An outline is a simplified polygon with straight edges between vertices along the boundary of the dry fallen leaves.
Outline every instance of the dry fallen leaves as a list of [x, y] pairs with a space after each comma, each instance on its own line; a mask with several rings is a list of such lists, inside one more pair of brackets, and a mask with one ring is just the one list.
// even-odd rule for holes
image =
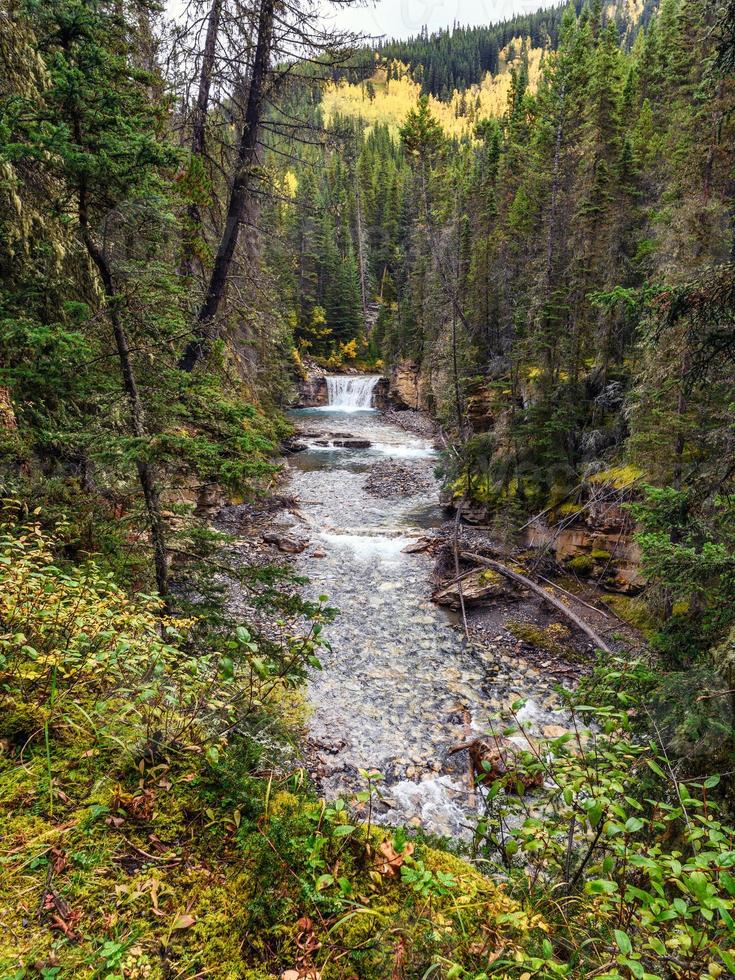
[[42, 908], [44, 912], [50, 913], [48, 921], [51, 928], [61, 931], [68, 939], [75, 940], [79, 938], [76, 928], [81, 919], [81, 912], [70, 908], [66, 901], [52, 889], [48, 889], [43, 897]]
[[397, 853], [390, 840], [386, 839], [380, 845], [378, 849], [379, 856], [376, 862], [376, 869], [381, 875], [388, 876], [395, 876], [400, 868], [408, 857], [412, 855], [414, 851], [414, 845], [408, 842], [401, 853]]
[[296, 925], [298, 932], [296, 939], [296, 944], [299, 950], [299, 954], [297, 958], [297, 968], [284, 971], [281, 976], [281, 980], [321, 980], [321, 974], [312, 964], [312, 956], [321, 946], [315, 935], [313, 921], [307, 916], [303, 916], [297, 921]]
[[188, 914], [183, 914], [176, 917], [171, 930], [181, 930], [189, 928], [195, 924], [196, 920], [195, 916]]
[[66, 868], [68, 864], [64, 851], [59, 848], [55, 847], [50, 850], [50, 857], [54, 875], [56, 876], [62, 873]]

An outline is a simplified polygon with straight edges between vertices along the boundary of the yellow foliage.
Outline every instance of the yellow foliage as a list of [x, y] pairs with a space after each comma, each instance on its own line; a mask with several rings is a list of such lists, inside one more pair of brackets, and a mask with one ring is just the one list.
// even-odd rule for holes
[[339, 348], [341, 357], [348, 360], [353, 360], [357, 357], [358, 349], [357, 339], [355, 337], [347, 343], [340, 343]]
[[643, 471], [632, 465], [621, 465], [619, 466], [611, 467], [592, 475], [588, 479], [590, 483], [597, 484], [609, 484], [617, 489], [621, 489], [640, 479], [643, 475]]
[[[370, 99], [365, 82], [350, 85], [345, 81], [328, 84], [323, 95], [323, 106], [325, 117], [329, 122], [337, 115], [359, 118], [369, 127], [379, 123], [387, 124], [395, 137], [409, 112], [416, 107], [421, 93], [421, 86], [410, 78], [405, 65], [396, 62], [402, 77], [388, 81], [385, 67], [378, 68], [371, 79], [376, 98]], [[455, 89], [449, 102], [443, 102], [431, 96], [429, 100], [431, 111], [449, 137], [461, 138], [471, 136], [478, 121], [491, 117], [500, 118], [506, 110], [511, 83], [510, 66], [507, 62], [508, 47], [500, 53], [498, 74], [494, 77], [488, 73], [480, 84], [470, 86], [464, 95]], [[529, 46], [529, 88], [534, 91], [540, 76], [543, 50]], [[459, 115], [460, 104], [464, 98], [467, 114]], [[520, 48], [521, 38], [514, 38], [516, 49]]]
[[289, 169], [283, 176], [282, 183], [282, 188], [284, 195], [291, 199], [294, 199], [298, 190], [298, 180], [295, 173]]

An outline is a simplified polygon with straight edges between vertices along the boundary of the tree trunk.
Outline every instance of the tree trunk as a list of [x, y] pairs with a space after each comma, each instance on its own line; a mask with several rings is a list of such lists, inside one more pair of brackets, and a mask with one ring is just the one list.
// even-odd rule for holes
[[367, 323], [367, 296], [366, 267], [364, 249], [361, 198], [359, 183], [355, 175], [356, 185], [356, 211], [358, 256], [363, 317], [364, 322]]
[[[95, 242], [89, 229], [85, 187], [81, 185], [79, 193], [78, 210], [78, 221], [83, 241], [90, 257], [100, 274], [107, 304], [107, 313], [112, 327], [122, 374], [123, 384], [129, 404], [131, 429], [135, 438], [143, 440], [146, 436], [145, 415], [130, 356], [130, 351], [126, 333], [117, 309], [113, 278], [107, 258]], [[164, 599], [168, 593], [168, 566], [166, 552], [165, 528], [160, 506], [160, 501], [151, 466], [148, 462], [138, 459], [136, 465], [139, 481], [142, 489], [149, 522], [154, 553], [156, 581], [159, 594]]]
[[197, 316], [194, 338], [189, 342], [179, 363], [181, 370], [192, 371], [206, 354], [210, 343], [217, 336], [213, 323], [219, 311], [225, 294], [227, 281], [239, 236], [239, 231], [248, 200], [253, 167], [256, 161], [260, 127], [272, 45], [275, 0], [261, 0], [256, 51], [250, 83], [243, 130], [239, 147], [236, 167], [231, 187], [226, 218], [205, 298]]
[[[200, 74], [197, 101], [192, 120], [192, 129], [190, 149], [190, 159], [195, 160], [204, 156], [206, 122], [216, 51], [223, 0], [213, 0], [208, 17], [207, 30]], [[193, 262], [197, 237], [201, 235], [202, 223], [199, 205], [193, 200], [187, 208], [181, 267], [181, 274], [189, 278], [193, 272]]]

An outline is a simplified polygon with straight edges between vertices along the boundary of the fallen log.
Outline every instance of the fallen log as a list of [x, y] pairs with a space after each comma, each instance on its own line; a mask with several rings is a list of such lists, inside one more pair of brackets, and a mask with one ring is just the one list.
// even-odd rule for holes
[[[460, 599], [459, 586], [456, 581], [440, 587], [434, 590], [431, 597], [433, 602], [441, 606], [449, 607], [455, 610], [460, 610], [462, 601], [467, 606], [491, 600], [512, 600], [518, 597], [517, 590], [508, 583], [502, 576], [482, 569], [474, 568], [471, 574], [462, 578], [462, 595]], [[493, 581], [487, 581], [492, 575]]]
[[557, 590], [563, 594], [584, 606], [594, 612], [598, 613], [608, 620], [609, 617], [607, 612], [596, 607], [570, 592], [551, 580], [541, 575], [538, 575], [539, 579]]
[[512, 581], [531, 591], [550, 604], [587, 636], [594, 643], [596, 647], [608, 653], [613, 652], [602, 637], [591, 627], [561, 602], [527, 577], [512, 570], [499, 562], [468, 552], [462, 552], [461, 557], [465, 560], [490, 568]]

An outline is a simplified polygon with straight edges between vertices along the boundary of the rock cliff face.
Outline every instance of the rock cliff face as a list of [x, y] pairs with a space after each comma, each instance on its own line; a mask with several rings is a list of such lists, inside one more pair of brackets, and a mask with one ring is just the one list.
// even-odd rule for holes
[[392, 407], [392, 403], [390, 395], [390, 387], [388, 378], [381, 378], [377, 383], [373, 393], [373, 401], [374, 407], [383, 411], [387, 410]]
[[296, 407], [303, 408], [320, 407], [328, 404], [328, 395], [326, 377], [324, 374], [321, 375], [310, 372], [306, 378], [298, 382], [298, 398]]
[[588, 578], [601, 583], [607, 590], [625, 593], [637, 592], [643, 587], [644, 581], [640, 573], [640, 549], [634, 538], [635, 528], [629, 513], [616, 504], [596, 505], [592, 503], [575, 518], [562, 522], [565, 526], [551, 526], [543, 521], [536, 521], [527, 529], [525, 541], [528, 546], [549, 549], [558, 562], [580, 578]]
[[320, 407], [326, 405], [328, 401], [328, 395], [326, 377], [327, 373], [325, 369], [310, 360], [305, 360], [303, 366], [303, 374], [295, 379], [296, 389], [296, 395], [292, 403], [293, 408], [305, 408]]
[[395, 407], [414, 410], [428, 410], [429, 402], [426, 383], [422, 375], [418, 364], [411, 361], [401, 361], [394, 366], [391, 371], [389, 390], [389, 400]]

